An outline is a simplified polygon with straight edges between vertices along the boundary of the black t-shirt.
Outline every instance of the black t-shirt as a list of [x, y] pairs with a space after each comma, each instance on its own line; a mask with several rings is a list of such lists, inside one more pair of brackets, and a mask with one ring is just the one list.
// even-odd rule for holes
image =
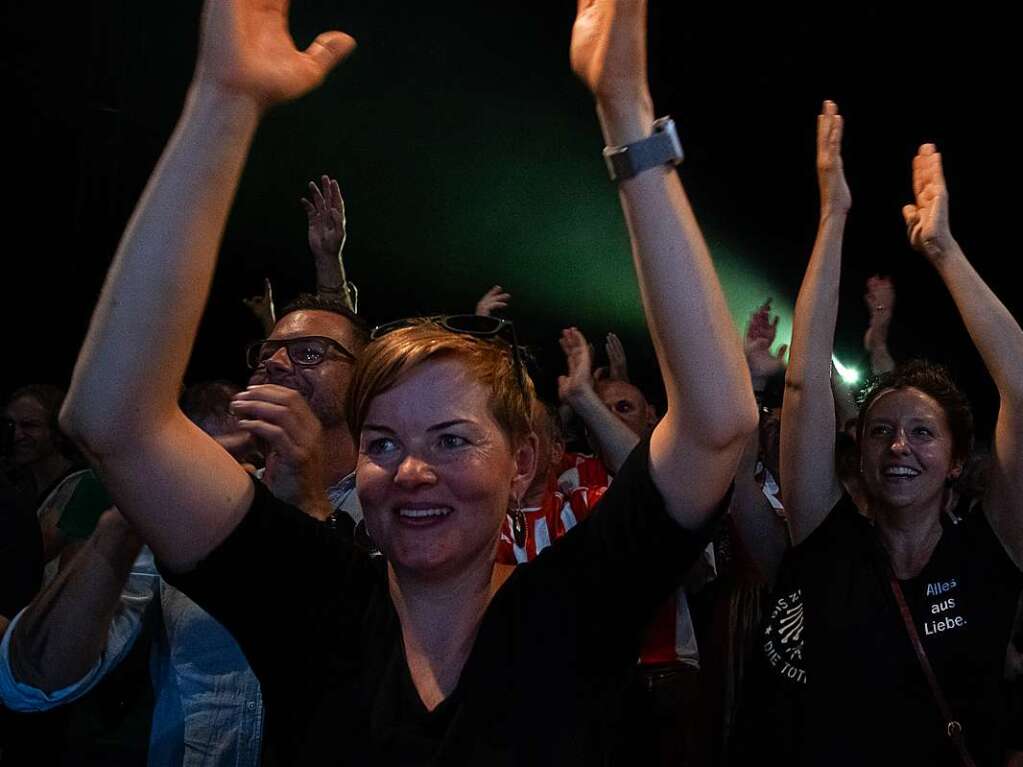
[[[887, 555], [871, 525], [846, 497], [805, 542], [791, 551], [783, 565], [760, 640], [745, 711], [747, 752], [778, 754], [797, 764], [859, 765], [866, 764], [958, 765], [958, 754], [945, 734], [943, 719], [918, 662], [889, 583]], [[943, 535], [920, 575], [900, 583], [926, 653], [952, 710], [963, 726], [968, 747], [978, 766], [1001, 763], [1000, 728], [1004, 707], [1004, 657], [1023, 576], [1009, 558], [980, 510], [963, 518], [942, 517]]]
[[243, 521], [225, 542], [191, 573], [166, 577], [234, 633], [263, 686], [267, 712], [267, 736], [277, 760], [286, 764], [513, 765], [600, 765], [619, 739], [620, 693], [631, 677], [639, 652], [643, 628], [677, 586], [710, 537], [710, 526], [696, 533], [683, 530], [668, 515], [649, 474], [649, 447], [646, 441], [635, 450], [592, 515], [534, 560], [516, 569], [490, 602], [455, 691], [431, 713], [423, 706], [408, 671], [398, 618], [390, 600], [383, 564], [343, 541], [257, 484], [255, 501]]

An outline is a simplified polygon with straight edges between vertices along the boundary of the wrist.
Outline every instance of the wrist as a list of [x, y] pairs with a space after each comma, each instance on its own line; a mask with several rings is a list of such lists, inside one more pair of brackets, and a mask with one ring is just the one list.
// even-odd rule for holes
[[630, 98], [597, 98], [597, 110], [605, 142], [609, 146], [623, 146], [644, 139], [651, 135], [651, 130], [655, 117], [652, 99], [648, 92], [643, 91]]
[[844, 225], [848, 215], [849, 206], [829, 201], [822, 202], [820, 213], [820, 219], [822, 226], [826, 223], [832, 223], [840, 225]]
[[565, 401], [572, 409], [578, 413], [588, 407], [592, 407], [595, 401], [603, 407], [603, 403], [597, 398], [596, 393], [592, 386], [584, 384], [573, 388], [565, 394]]
[[946, 238], [937, 239], [928, 243], [925, 248], [925, 254], [936, 267], [940, 267], [954, 260], [965, 259], [965, 256], [955, 239], [950, 236]]
[[257, 99], [240, 91], [229, 89], [215, 83], [208, 83], [197, 79], [191, 84], [186, 97], [186, 113], [198, 112], [207, 118], [212, 118], [218, 123], [234, 125], [241, 128], [255, 130], [262, 115], [263, 107]]

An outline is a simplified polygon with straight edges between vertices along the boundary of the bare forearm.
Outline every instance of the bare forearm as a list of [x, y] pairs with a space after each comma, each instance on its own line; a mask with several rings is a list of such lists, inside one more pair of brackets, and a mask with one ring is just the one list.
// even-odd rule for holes
[[948, 252], [935, 260], [935, 264], [959, 311], [965, 325], [988, 371], [995, 383], [1003, 402], [1010, 400], [1023, 406], [1023, 331], [1017, 321], [971, 265], [958, 245], [954, 243]]
[[131, 436], [168, 417], [176, 408], [179, 386], [205, 304], [227, 215], [258, 119], [258, 108], [250, 101], [209, 90], [192, 89], [177, 128], [134, 213], [117, 252], [79, 358], [63, 415], [63, 424], [94, 453], [117, 448], [130, 449]]
[[786, 374], [786, 383], [789, 387], [826, 389], [830, 392], [831, 360], [838, 309], [841, 266], [841, 253], [846, 217], [844, 213], [822, 211], [814, 248], [796, 301], [789, 364]]
[[570, 397], [569, 403], [586, 427], [589, 436], [608, 471], [613, 474], [617, 473], [624, 461], [639, 442], [639, 438], [612, 413], [606, 407], [591, 387]]
[[836, 495], [837, 483], [834, 464], [835, 428], [835, 403], [831, 380], [831, 357], [836, 323], [845, 214], [823, 211], [816, 243], [796, 302], [790, 360], [786, 375], [786, 398], [782, 413], [781, 442], [781, 484], [785, 489], [785, 501], [793, 543], [797, 544], [806, 538], [825, 518]]
[[98, 660], [106, 644], [109, 628], [133, 563], [141, 548], [141, 543], [125, 523], [109, 524], [103, 522], [68, 568], [64, 569], [48, 588], [41, 593], [21, 616], [11, 638], [11, 666], [15, 679], [50, 693], [80, 680]]
[[759, 434], [754, 434], [748, 441], [736, 472], [736, 480], [730, 509], [734, 532], [757, 572], [755, 580], [772, 583], [788, 546], [788, 536], [785, 524], [778, 517], [755, 478], [755, 472], [759, 454]]
[[346, 280], [342, 261], [339, 254], [332, 257], [324, 255], [316, 255], [315, 261], [317, 292], [324, 295], [330, 295], [344, 297], [344, 287]]
[[882, 342], [875, 345], [870, 351], [870, 364], [872, 374], [877, 375], [890, 372], [894, 369], [896, 365], [894, 360], [889, 351], [887, 344]]
[[[685, 423], [688, 434], [711, 445], [727, 444], [746, 431], [755, 417], [755, 404], [744, 356], [707, 248], [677, 173], [671, 167], [648, 170], [620, 184], [620, 196], [631, 238], [635, 265], [648, 323], [667, 390], [669, 410]], [[654, 112], [648, 99], [640, 99], [626, 105], [597, 104], [605, 139], [609, 145], [627, 144], [649, 135]]]

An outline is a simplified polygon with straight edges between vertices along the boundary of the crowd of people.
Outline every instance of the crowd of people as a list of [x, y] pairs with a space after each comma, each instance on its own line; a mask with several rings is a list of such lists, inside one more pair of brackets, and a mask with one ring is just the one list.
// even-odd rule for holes
[[867, 281], [865, 348], [874, 376], [855, 393], [832, 370], [843, 240], [852, 199], [842, 162], [843, 117], [825, 101], [816, 127], [820, 225], [796, 304], [790, 347], [776, 346], [778, 321], [769, 298], [736, 333], [707, 248], [677, 171], [682, 152], [672, 123], [656, 118], [646, 76], [646, 4], [641, 0], [579, 0], [570, 48], [572, 69], [594, 97], [610, 174], [617, 185], [667, 406], [632, 383], [624, 344], [610, 331], [600, 353], [575, 326], [560, 332], [564, 363], [555, 403], [539, 400], [508, 292], [495, 284], [470, 311], [367, 324], [343, 262], [347, 218], [338, 182], [324, 174], [303, 199], [318, 289], [277, 310], [269, 280], [262, 295], [244, 299], [266, 336], [245, 348], [251, 379], [181, 385], [209, 292], [221, 238], [253, 135], [267, 109], [313, 90], [356, 46], [344, 32], [324, 32], [304, 52], [294, 49], [284, 1], [206, 0], [196, 72], [180, 121], [121, 240], [68, 389], [34, 383], [8, 399], [0, 497], [0, 764], [153, 765], [738, 765], [787, 762], [810, 765], [1023, 765], [1023, 331], [953, 238], [940, 153], [925, 143], [914, 158], [904, 214], [909, 244], [944, 283], [999, 394], [996, 431], [975, 440], [970, 405], [944, 368], [923, 359], [898, 359], [887, 345], [897, 290], [885, 276]]

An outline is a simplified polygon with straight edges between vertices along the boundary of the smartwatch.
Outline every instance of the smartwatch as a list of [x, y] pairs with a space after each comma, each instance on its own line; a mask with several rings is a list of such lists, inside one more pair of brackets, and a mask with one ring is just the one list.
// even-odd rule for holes
[[620, 182], [631, 178], [644, 170], [668, 164], [677, 165], [682, 162], [684, 155], [676, 130], [674, 121], [668, 116], [654, 120], [652, 134], [648, 137], [627, 145], [614, 147], [604, 147], [603, 154], [611, 180]]

